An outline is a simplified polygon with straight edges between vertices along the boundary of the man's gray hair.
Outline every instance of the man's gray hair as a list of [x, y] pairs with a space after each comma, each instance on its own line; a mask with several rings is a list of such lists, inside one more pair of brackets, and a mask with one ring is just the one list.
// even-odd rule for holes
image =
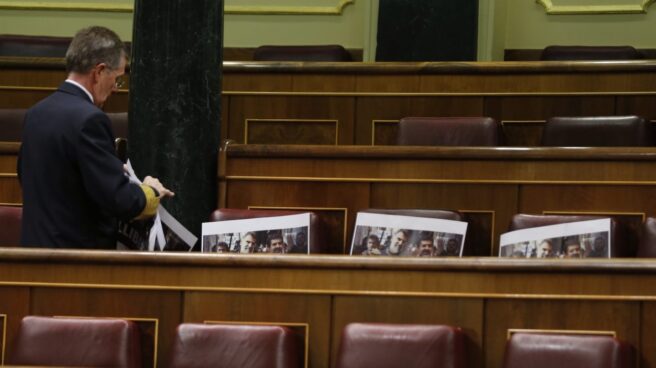
[[125, 46], [116, 33], [107, 28], [99, 26], [92, 26], [78, 31], [71, 42], [66, 53], [66, 68], [68, 73], [73, 72], [85, 74], [95, 67], [97, 64], [104, 63], [111, 69], [118, 69], [122, 57], [127, 57]]

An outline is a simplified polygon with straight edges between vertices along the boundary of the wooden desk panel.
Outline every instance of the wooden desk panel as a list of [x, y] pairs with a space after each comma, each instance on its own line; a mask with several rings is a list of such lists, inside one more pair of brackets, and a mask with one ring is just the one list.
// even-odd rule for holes
[[7, 330], [7, 341], [14, 339], [18, 321], [26, 314], [87, 315], [158, 319], [160, 327], [157, 334], [159, 366], [165, 366], [176, 325], [181, 322], [276, 323], [308, 326], [309, 366], [325, 368], [334, 366], [341, 330], [349, 322], [442, 323], [463, 327], [467, 337], [468, 367], [501, 368], [505, 339], [509, 328], [579, 331], [612, 331], [638, 349], [643, 367], [656, 365], [656, 350], [652, 349], [656, 294], [656, 266], [650, 260], [528, 260], [483, 258], [449, 259], [380, 258], [337, 256], [278, 256], [120, 252], [103, 251], [0, 249], [0, 314], [6, 314], [11, 327]]
[[[347, 207], [350, 216], [344, 237], [349, 245], [356, 213], [367, 208], [403, 208], [450, 209], [477, 214], [476, 239], [485, 239], [486, 244], [477, 243], [472, 255], [498, 255], [498, 237], [506, 230], [514, 213], [587, 213], [620, 216], [633, 232], [629, 241], [635, 247], [640, 222], [646, 217], [655, 215], [656, 203], [650, 198], [656, 198], [656, 151], [652, 148], [537, 148], [397, 147], [343, 146], [338, 147], [229, 145], [222, 152], [226, 161], [218, 179], [227, 192], [218, 206], [225, 207], [247, 208], [254, 197], [265, 206], [301, 208], [308, 207]], [[330, 233], [342, 233], [345, 229], [334, 227]], [[359, 190], [344, 190], [357, 185]]]

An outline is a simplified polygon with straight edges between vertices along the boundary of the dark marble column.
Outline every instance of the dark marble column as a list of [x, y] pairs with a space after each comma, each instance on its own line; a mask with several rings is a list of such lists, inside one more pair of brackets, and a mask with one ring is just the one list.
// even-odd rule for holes
[[476, 60], [477, 52], [478, 0], [380, 0], [379, 9], [376, 61], [463, 61]]
[[130, 77], [129, 130], [129, 155], [137, 174], [141, 176], [149, 175], [157, 177], [169, 188], [175, 192], [176, 196], [163, 202], [164, 206], [186, 227], [196, 235], [200, 235], [201, 225], [217, 205], [217, 157], [220, 139], [220, 107], [222, 60], [223, 0], [171, 0], [165, 1], [135, 0], [134, 23]]

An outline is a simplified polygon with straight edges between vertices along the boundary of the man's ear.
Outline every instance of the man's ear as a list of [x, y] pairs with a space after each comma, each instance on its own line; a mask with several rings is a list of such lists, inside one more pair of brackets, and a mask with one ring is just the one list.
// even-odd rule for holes
[[104, 63], [99, 63], [93, 68], [92, 72], [94, 81], [95, 81], [99, 80], [101, 72], [102, 73], [106, 68], [107, 70], [107, 65]]

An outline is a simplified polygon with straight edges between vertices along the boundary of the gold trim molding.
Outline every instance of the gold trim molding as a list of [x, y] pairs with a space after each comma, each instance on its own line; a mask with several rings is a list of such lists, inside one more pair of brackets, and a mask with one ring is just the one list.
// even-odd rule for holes
[[606, 336], [610, 336], [617, 339], [617, 335], [616, 331], [587, 330], [570, 330], [548, 329], [514, 329], [512, 328], [507, 330], [507, 339], [509, 340], [514, 333], [524, 333], [547, 334], [556, 334], [579, 335], [587, 335]]
[[[0, 9], [9, 10], [30, 10], [34, 11], [38, 10], [59, 11], [88, 11], [107, 12], [130, 13], [134, 12], [134, 7], [133, 3], [100, 2], [58, 2], [46, 1], [30, 2], [7, 0], [0, 0]], [[224, 14], [249, 14], [272, 15], [341, 15], [345, 7], [354, 3], [355, 0], [340, 0], [335, 6], [262, 6], [224, 5]]]
[[554, 2], [558, 2], [558, 0], [536, 0], [536, 2], [543, 6], [548, 14], [552, 15], [557, 14], [616, 14], [639, 13], [646, 13], [648, 8], [655, 0], [640, 0], [640, 3], [632, 4], [615, 4], [605, 5], [601, 4], [597, 5], [562, 5], [554, 4]]

